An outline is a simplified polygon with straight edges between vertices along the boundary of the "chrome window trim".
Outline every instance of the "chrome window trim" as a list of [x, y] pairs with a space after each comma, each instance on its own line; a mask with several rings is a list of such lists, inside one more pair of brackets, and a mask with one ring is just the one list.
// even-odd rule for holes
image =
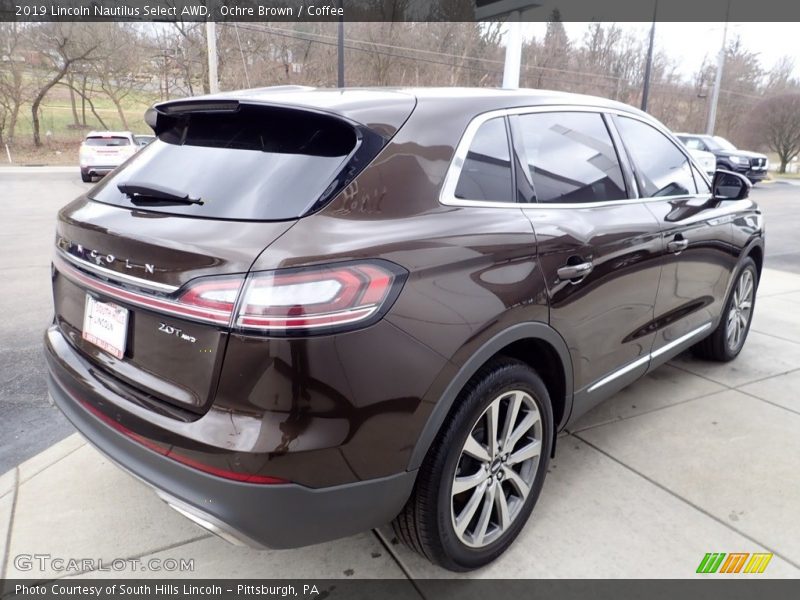
[[470, 121], [461, 138], [446, 173], [439, 196], [439, 203], [446, 206], [457, 207], [536, 209], [569, 209], [592, 208], [629, 204], [633, 202], [658, 202], [674, 199], [709, 198], [709, 193], [698, 193], [644, 198], [640, 197], [603, 201], [580, 203], [543, 203], [497, 202], [481, 200], [461, 199], [455, 196], [456, 187], [470, 147], [477, 132], [481, 125], [494, 118], [528, 114], [554, 112], [587, 112], [601, 114], [613, 114], [638, 120], [653, 127], [668, 138], [697, 170], [702, 173], [683, 144], [675, 142], [674, 137], [669, 130], [656, 121], [621, 109], [590, 105], [544, 105], [491, 110], [476, 116]]
[[129, 284], [144, 289], [161, 292], [173, 293], [179, 289], [179, 287], [143, 279], [108, 269], [81, 259], [57, 247], [56, 251], [57, 255], [80, 269], [100, 276], [112, 280]]
[[[660, 122], [643, 118], [623, 111], [609, 111], [617, 115], [635, 119], [652, 127], [662, 134], [682, 153], [689, 163], [707, 182], [710, 188], [713, 188], [713, 183], [704, 170], [694, 159], [689, 150], [670, 130], [663, 126]], [[710, 193], [698, 193], [691, 196], [700, 197], [710, 197]], [[682, 198], [687, 196], [677, 195], [663, 198]], [[647, 200], [646, 198], [640, 199]]]

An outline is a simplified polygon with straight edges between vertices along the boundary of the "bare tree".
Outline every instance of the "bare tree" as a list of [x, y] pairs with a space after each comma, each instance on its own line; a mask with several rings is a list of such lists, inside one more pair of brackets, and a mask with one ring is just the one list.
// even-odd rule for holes
[[766, 81], [764, 87], [765, 94], [768, 94], [787, 91], [794, 89], [800, 89], [800, 80], [793, 78], [793, 74], [795, 67], [795, 59], [789, 56], [782, 56], [769, 71], [766, 75]]
[[737, 36], [729, 43], [727, 48], [719, 101], [717, 123], [719, 134], [738, 142], [742, 141], [743, 129], [746, 125], [744, 119], [755, 101], [760, 97], [760, 84], [763, 79], [764, 72], [761, 66], [757, 53], [748, 50], [744, 45], [741, 38]]
[[787, 165], [792, 159], [800, 154], [800, 92], [782, 94], [764, 99], [756, 104], [751, 114], [750, 127], [750, 137], [753, 142], [763, 144], [771, 150], [777, 153], [780, 161], [779, 173], [785, 173]]
[[28, 93], [23, 71], [25, 64], [20, 53], [23, 48], [23, 37], [25, 26], [11, 21], [10, 23], [0, 23], [0, 62], [2, 66], [0, 70], [0, 112], [2, 112], [2, 128], [0, 128], [0, 138], [4, 138], [9, 143], [13, 141], [21, 107]]
[[39, 83], [33, 97], [31, 108], [33, 131], [33, 141], [36, 148], [41, 146], [39, 110], [42, 102], [49, 91], [62, 80], [75, 63], [92, 60], [99, 45], [92, 33], [92, 28], [85, 24], [73, 22], [55, 22], [40, 24], [34, 29], [32, 38], [34, 45], [50, 64], [49, 72], [44, 81]]
[[[558, 72], [566, 72], [570, 67], [569, 61], [572, 45], [568, 37], [558, 9], [554, 9], [549, 22], [548, 20], [545, 36], [538, 56], [537, 67], [539, 67], [535, 84], [536, 88], [558, 87], [551, 84], [546, 83], [548, 79], [557, 79]], [[557, 86], [563, 88], [568, 86]]]
[[211, 91], [208, 76], [208, 65], [205, 52], [206, 47], [205, 28], [204, 23], [176, 21], [172, 23], [180, 35], [177, 44], [177, 65], [183, 70], [183, 79], [188, 89], [189, 95], [196, 95], [195, 87], [199, 85], [203, 92], [207, 94]]
[[103, 93], [110, 99], [116, 108], [124, 129], [129, 129], [129, 123], [122, 105], [126, 98], [143, 87], [140, 76], [145, 66], [140, 50], [141, 46], [139, 37], [135, 28], [126, 23], [108, 23], [104, 25], [100, 43], [104, 46], [111, 48], [125, 47], [125, 52], [111, 50], [104, 53], [99, 59], [93, 62], [91, 72]]

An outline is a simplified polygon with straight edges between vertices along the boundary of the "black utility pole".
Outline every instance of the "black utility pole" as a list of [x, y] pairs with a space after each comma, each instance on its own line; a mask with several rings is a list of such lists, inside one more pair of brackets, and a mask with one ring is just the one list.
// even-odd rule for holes
[[653, 18], [652, 24], [650, 32], [649, 45], [646, 61], [642, 96], [641, 107], [643, 111], [647, 110], [649, 95], [651, 73], [652, 67], [654, 44], [655, 28], [656, 24], [658, 0], [655, 0]]
[[[339, 17], [338, 30], [338, 87], [341, 88], [345, 87], [344, 66], [344, 18], [343, 14]], [[338, 7], [342, 10], [343, 0], [338, 0]]]

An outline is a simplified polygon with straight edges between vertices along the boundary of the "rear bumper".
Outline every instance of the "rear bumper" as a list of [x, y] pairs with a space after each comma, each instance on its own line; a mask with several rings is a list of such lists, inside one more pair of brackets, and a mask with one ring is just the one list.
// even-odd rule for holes
[[296, 484], [254, 484], [225, 479], [183, 465], [143, 446], [101, 421], [82, 406], [78, 393], [96, 397], [110, 394], [94, 377], [89, 368], [82, 369], [79, 357], [69, 357], [69, 367], [60, 355], [74, 351], [65, 341], [58, 343], [60, 332], [52, 327], [45, 336], [49, 391], [55, 403], [75, 426], [95, 447], [121, 467], [152, 488], [171, 506], [197, 523], [226, 539], [255, 547], [292, 548], [344, 537], [388, 523], [399, 513], [411, 492], [417, 472], [404, 472], [378, 479], [321, 488], [311, 488]]
[[81, 166], [81, 172], [88, 175], [104, 175], [109, 173], [114, 170], [118, 166]]

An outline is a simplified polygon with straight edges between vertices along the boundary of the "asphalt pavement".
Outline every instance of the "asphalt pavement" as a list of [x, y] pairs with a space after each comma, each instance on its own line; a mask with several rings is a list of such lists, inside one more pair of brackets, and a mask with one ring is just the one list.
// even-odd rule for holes
[[769, 183], [762, 183], [753, 188], [751, 192], [751, 197], [757, 200], [765, 215], [766, 229], [766, 254], [765, 267], [800, 274], [800, 244], [798, 244], [798, 232], [800, 232], [800, 180], [787, 180]]

